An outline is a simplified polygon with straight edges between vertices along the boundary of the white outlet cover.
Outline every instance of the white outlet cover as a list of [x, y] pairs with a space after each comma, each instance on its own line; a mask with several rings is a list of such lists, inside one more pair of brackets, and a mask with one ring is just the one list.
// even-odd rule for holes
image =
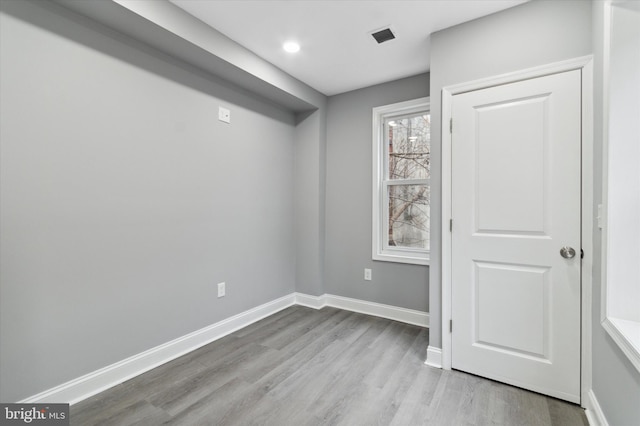
[[603, 229], [603, 206], [602, 204], [598, 204], [597, 207], [597, 225], [599, 229]]
[[219, 121], [221, 121], [226, 123], [230, 123], [231, 118], [230, 117], [230, 110], [226, 108], [220, 107], [219, 108], [219, 117], [218, 115]]
[[367, 280], [371, 280], [372, 278], [372, 270], [367, 268], [365, 268], [364, 273], [364, 279]]

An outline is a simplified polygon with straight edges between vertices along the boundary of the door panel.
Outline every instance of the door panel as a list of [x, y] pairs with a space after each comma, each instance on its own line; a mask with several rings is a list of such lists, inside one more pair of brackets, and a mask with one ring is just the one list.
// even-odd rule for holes
[[[576, 70], [457, 95], [453, 97], [452, 172], [452, 215], [454, 223], [452, 238], [452, 367], [578, 403], [580, 388], [580, 294], [581, 90], [580, 71]], [[560, 256], [562, 246], [571, 246], [578, 254], [569, 259]]]
[[[544, 155], [548, 139], [544, 137], [544, 129], [537, 124], [543, 121], [548, 104], [548, 96], [542, 96], [531, 99], [522, 99], [510, 100], [476, 108], [474, 121], [478, 124], [475, 134], [477, 156], [476, 180], [477, 184], [476, 221], [477, 232], [544, 233], [544, 181], [530, 178], [546, 166]], [[514, 138], [509, 129], [518, 129], [518, 138]], [[509, 205], [510, 209], [505, 209], [504, 205]], [[503, 123], [511, 123], [508, 127]]]
[[[488, 348], [495, 348], [511, 352], [516, 356], [524, 355], [548, 359], [548, 325], [550, 319], [548, 313], [548, 294], [549, 268], [532, 267], [527, 265], [493, 264], [474, 261], [476, 270], [475, 280], [475, 315], [473, 319], [476, 329], [473, 341]], [[508, 299], [511, 303], [502, 303]], [[503, 318], [510, 318], [504, 322]]]

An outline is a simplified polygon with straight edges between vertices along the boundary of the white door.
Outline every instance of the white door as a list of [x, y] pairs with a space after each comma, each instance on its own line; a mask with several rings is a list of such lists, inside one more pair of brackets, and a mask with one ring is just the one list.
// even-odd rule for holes
[[581, 73], [576, 70], [461, 94], [453, 96], [452, 165], [452, 367], [461, 370], [573, 402], [580, 403], [581, 193]]

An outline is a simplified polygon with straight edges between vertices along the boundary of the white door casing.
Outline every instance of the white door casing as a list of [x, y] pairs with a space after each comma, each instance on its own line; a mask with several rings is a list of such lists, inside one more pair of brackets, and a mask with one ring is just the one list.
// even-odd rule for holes
[[[453, 231], [451, 238], [451, 306], [453, 323], [451, 365], [455, 368], [574, 402], [580, 402], [581, 212], [581, 77], [579, 69], [460, 94], [453, 97], [452, 172], [451, 178]], [[572, 259], [561, 258], [560, 249], [564, 246], [572, 247], [576, 253]]]

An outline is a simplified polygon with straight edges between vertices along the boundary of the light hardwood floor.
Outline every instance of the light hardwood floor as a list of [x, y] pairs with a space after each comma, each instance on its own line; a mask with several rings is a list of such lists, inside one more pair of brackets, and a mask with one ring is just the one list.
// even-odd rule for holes
[[582, 409], [575, 405], [461, 372], [436, 369], [423, 365], [428, 339], [428, 329], [370, 316], [329, 308], [317, 310], [296, 306], [283, 311], [71, 407], [71, 425], [274, 425], [278, 426], [301, 425], [548, 425], [568, 426], [588, 424]]

